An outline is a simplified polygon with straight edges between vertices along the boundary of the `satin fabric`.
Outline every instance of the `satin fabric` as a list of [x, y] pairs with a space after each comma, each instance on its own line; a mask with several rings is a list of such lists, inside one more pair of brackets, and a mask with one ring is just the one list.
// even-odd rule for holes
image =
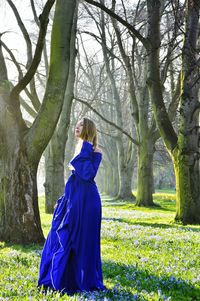
[[65, 186], [64, 194], [58, 199], [56, 208], [54, 212], [50, 231], [47, 237], [43, 250], [41, 259], [39, 272], [38, 287], [50, 288], [54, 290], [69, 294], [77, 292], [99, 290], [104, 290], [102, 275], [102, 267], [100, 249], [100, 236], [102, 212], [101, 201], [97, 186], [94, 180], [102, 158], [102, 154], [98, 152], [94, 152], [91, 144], [84, 140], [82, 146], [80, 153], [69, 162], [74, 168]]

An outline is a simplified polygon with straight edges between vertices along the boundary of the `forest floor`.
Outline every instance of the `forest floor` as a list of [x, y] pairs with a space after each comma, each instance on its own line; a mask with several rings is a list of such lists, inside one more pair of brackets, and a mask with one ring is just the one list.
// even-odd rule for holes
[[[38, 270], [42, 247], [37, 245], [25, 246], [0, 243], [0, 300], [14, 300], [18, 301], [25, 300], [69, 300], [73, 301], [90, 300], [100, 300], [104, 301], [113, 300], [119, 301], [132, 300], [145, 301], [149, 300], [156, 301], [168, 300], [175, 301], [200, 301], [200, 226], [182, 226], [173, 222], [175, 211], [175, 196], [173, 192], [165, 191], [154, 194], [154, 201], [161, 207], [150, 208], [141, 208], [128, 201], [117, 201], [102, 195], [101, 252], [104, 284], [107, 289], [106, 291], [77, 294], [71, 297], [66, 295], [62, 296], [48, 291], [46, 295], [38, 292], [36, 287], [38, 274]], [[40, 205], [43, 230], [46, 236], [51, 224], [52, 215], [44, 213], [44, 198], [40, 198]]]

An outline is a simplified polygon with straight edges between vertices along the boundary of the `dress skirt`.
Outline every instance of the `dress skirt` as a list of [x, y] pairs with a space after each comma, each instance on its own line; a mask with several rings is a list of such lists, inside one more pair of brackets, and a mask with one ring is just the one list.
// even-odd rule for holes
[[100, 240], [101, 222], [102, 214], [101, 199], [94, 178], [96, 174], [103, 155], [98, 152], [94, 152], [90, 143], [86, 141], [83, 141], [82, 149], [78, 155], [69, 162], [74, 168], [66, 184], [64, 193], [57, 201], [57, 206], [54, 212], [51, 227], [44, 246], [41, 259], [39, 272], [38, 287], [50, 288], [57, 291], [68, 294], [73, 294], [77, 292], [99, 290], [104, 290], [105, 286], [103, 285], [102, 270]]

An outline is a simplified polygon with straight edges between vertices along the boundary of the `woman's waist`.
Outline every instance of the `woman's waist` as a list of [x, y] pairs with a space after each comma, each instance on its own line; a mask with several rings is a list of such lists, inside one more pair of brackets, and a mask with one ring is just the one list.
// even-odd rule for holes
[[94, 178], [92, 178], [88, 180], [86, 180], [79, 176], [75, 171], [76, 170], [72, 170], [72, 173], [70, 177], [71, 177], [75, 180], [86, 185], [91, 185], [91, 184], [96, 186], [96, 182], [95, 182]]

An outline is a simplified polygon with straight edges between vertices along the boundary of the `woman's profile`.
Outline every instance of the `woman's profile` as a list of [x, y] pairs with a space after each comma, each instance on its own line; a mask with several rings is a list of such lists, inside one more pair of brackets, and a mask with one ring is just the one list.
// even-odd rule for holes
[[97, 134], [96, 127], [93, 121], [87, 118], [84, 118], [76, 124], [75, 131], [75, 135], [78, 141], [74, 157], [70, 161], [71, 174], [66, 182], [64, 193], [57, 201], [53, 215], [52, 224], [44, 246], [41, 259], [39, 272], [38, 287], [48, 288], [68, 294], [73, 294], [77, 292], [99, 290], [104, 290], [105, 286], [103, 284], [100, 245], [100, 237], [102, 210], [100, 196], [94, 178], [95, 177], [102, 158], [102, 154], [101, 150], [97, 148]]

